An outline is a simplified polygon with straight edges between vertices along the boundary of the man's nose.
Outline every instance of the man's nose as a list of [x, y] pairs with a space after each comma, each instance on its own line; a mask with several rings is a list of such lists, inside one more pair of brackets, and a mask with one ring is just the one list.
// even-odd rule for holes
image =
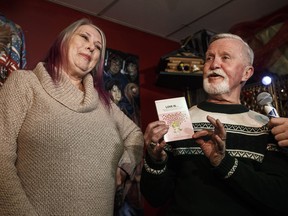
[[220, 68], [220, 66], [221, 64], [219, 59], [218, 58], [214, 58], [211, 62], [210, 67], [211, 69], [215, 69]]

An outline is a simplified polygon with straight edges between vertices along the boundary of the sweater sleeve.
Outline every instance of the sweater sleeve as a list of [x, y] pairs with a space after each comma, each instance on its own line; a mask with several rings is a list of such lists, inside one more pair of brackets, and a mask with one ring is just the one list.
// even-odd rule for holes
[[32, 92], [29, 86], [29, 79], [26, 78], [29, 72], [21, 71], [15, 71], [9, 77], [0, 90], [0, 135], [0, 162], [1, 166], [0, 171], [0, 215], [37, 215], [22, 187], [20, 179], [17, 174], [17, 169], [15, 165], [17, 161], [17, 137], [29, 106], [32, 100]]
[[143, 147], [144, 143], [143, 136], [141, 129], [131, 120], [113, 103], [112, 102], [112, 107], [113, 117], [115, 120], [120, 134], [123, 140], [124, 148], [124, 152], [118, 164], [118, 166], [122, 168], [130, 177], [133, 177], [136, 167], [141, 161], [143, 157]]
[[288, 213], [288, 201], [287, 197], [288, 191], [288, 157], [275, 147], [273, 150], [267, 150], [263, 162], [259, 165], [257, 170], [244, 161], [238, 160], [232, 157], [227, 154], [221, 164], [214, 170], [217, 175], [224, 179], [231, 187], [234, 190], [242, 197], [256, 207], [258, 206], [259, 208], [268, 213], [273, 213], [287, 215]]
[[154, 160], [150, 157], [147, 152], [144, 160], [144, 164], [141, 175], [140, 186], [141, 192], [150, 205], [154, 207], [159, 207], [163, 205], [169, 201], [174, 190], [175, 184], [175, 171], [173, 166], [174, 164], [173, 159], [173, 155], [167, 151], [167, 160], [159, 162]]

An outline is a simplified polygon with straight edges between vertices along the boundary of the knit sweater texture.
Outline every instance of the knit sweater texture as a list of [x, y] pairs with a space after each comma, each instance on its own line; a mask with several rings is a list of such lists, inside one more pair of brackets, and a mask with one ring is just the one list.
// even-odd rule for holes
[[141, 130], [112, 103], [110, 111], [102, 104], [93, 85], [93, 80], [90, 74], [84, 77], [83, 84], [85, 88], [84, 92], [77, 89], [66, 75], [62, 75], [59, 84], [54, 84], [42, 63], [39, 63], [33, 71], [14, 71], [0, 90], [0, 211], [0, 215], [25, 215], [29, 216], [38, 215], [113, 215], [113, 207], [115, 191], [115, 173], [118, 165], [127, 168], [126, 172], [132, 176], [137, 164], [141, 161], [143, 148], [143, 138]]
[[213, 130], [213, 126], [206, 120], [207, 114], [223, 123], [227, 133], [225, 157], [218, 167], [212, 167], [208, 159], [193, 139], [167, 143], [165, 150], [168, 155], [167, 161], [160, 162], [155, 161], [146, 154], [140, 185], [142, 193], [148, 202], [154, 207], [165, 206], [169, 216], [192, 216], [230, 215], [237, 216], [288, 215], [288, 158], [277, 145], [267, 126], [268, 118], [241, 105], [225, 105], [203, 102], [189, 110], [195, 132], [204, 129]]

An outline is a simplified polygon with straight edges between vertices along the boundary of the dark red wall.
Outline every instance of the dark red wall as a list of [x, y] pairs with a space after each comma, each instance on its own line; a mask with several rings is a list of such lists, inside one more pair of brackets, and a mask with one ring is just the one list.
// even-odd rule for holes
[[27, 57], [28, 69], [32, 69], [43, 57], [59, 32], [67, 26], [76, 20], [83, 17], [88, 17], [105, 32], [107, 39], [107, 47], [129, 53], [134, 54], [139, 56], [140, 64], [140, 80], [141, 114], [142, 128], [145, 129], [148, 123], [157, 119], [156, 111], [153, 100], [183, 95], [182, 92], [157, 87], [155, 84], [157, 76], [157, 67], [160, 57], [172, 51], [180, 48], [180, 44], [173, 41], [167, 40], [160, 37], [149, 34], [101, 19], [90, 15], [43, 0], [2, 0], [1, 5], [0, 12], [9, 19], [21, 26], [24, 32], [26, 40]]

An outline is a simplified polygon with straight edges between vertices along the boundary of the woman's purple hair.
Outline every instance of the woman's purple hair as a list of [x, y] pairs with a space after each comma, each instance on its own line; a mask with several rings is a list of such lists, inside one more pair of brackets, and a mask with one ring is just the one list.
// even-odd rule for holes
[[110, 99], [109, 94], [105, 91], [104, 86], [103, 76], [104, 68], [104, 63], [106, 47], [106, 40], [104, 32], [92, 23], [89, 19], [83, 18], [73, 23], [64, 29], [58, 36], [50, 48], [46, 57], [44, 60], [46, 69], [50, 75], [53, 81], [56, 83], [58, 82], [60, 78], [61, 68], [67, 68], [68, 60], [68, 44], [71, 38], [74, 33], [80, 26], [85, 25], [89, 25], [95, 28], [100, 34], [102, 41], [102, 47], [99, 60], [95, 67], [91, 72], [93, 79], [94, 86], [98, 93], [101, 101], [105, 104], [104, 105], [110, 108]]

